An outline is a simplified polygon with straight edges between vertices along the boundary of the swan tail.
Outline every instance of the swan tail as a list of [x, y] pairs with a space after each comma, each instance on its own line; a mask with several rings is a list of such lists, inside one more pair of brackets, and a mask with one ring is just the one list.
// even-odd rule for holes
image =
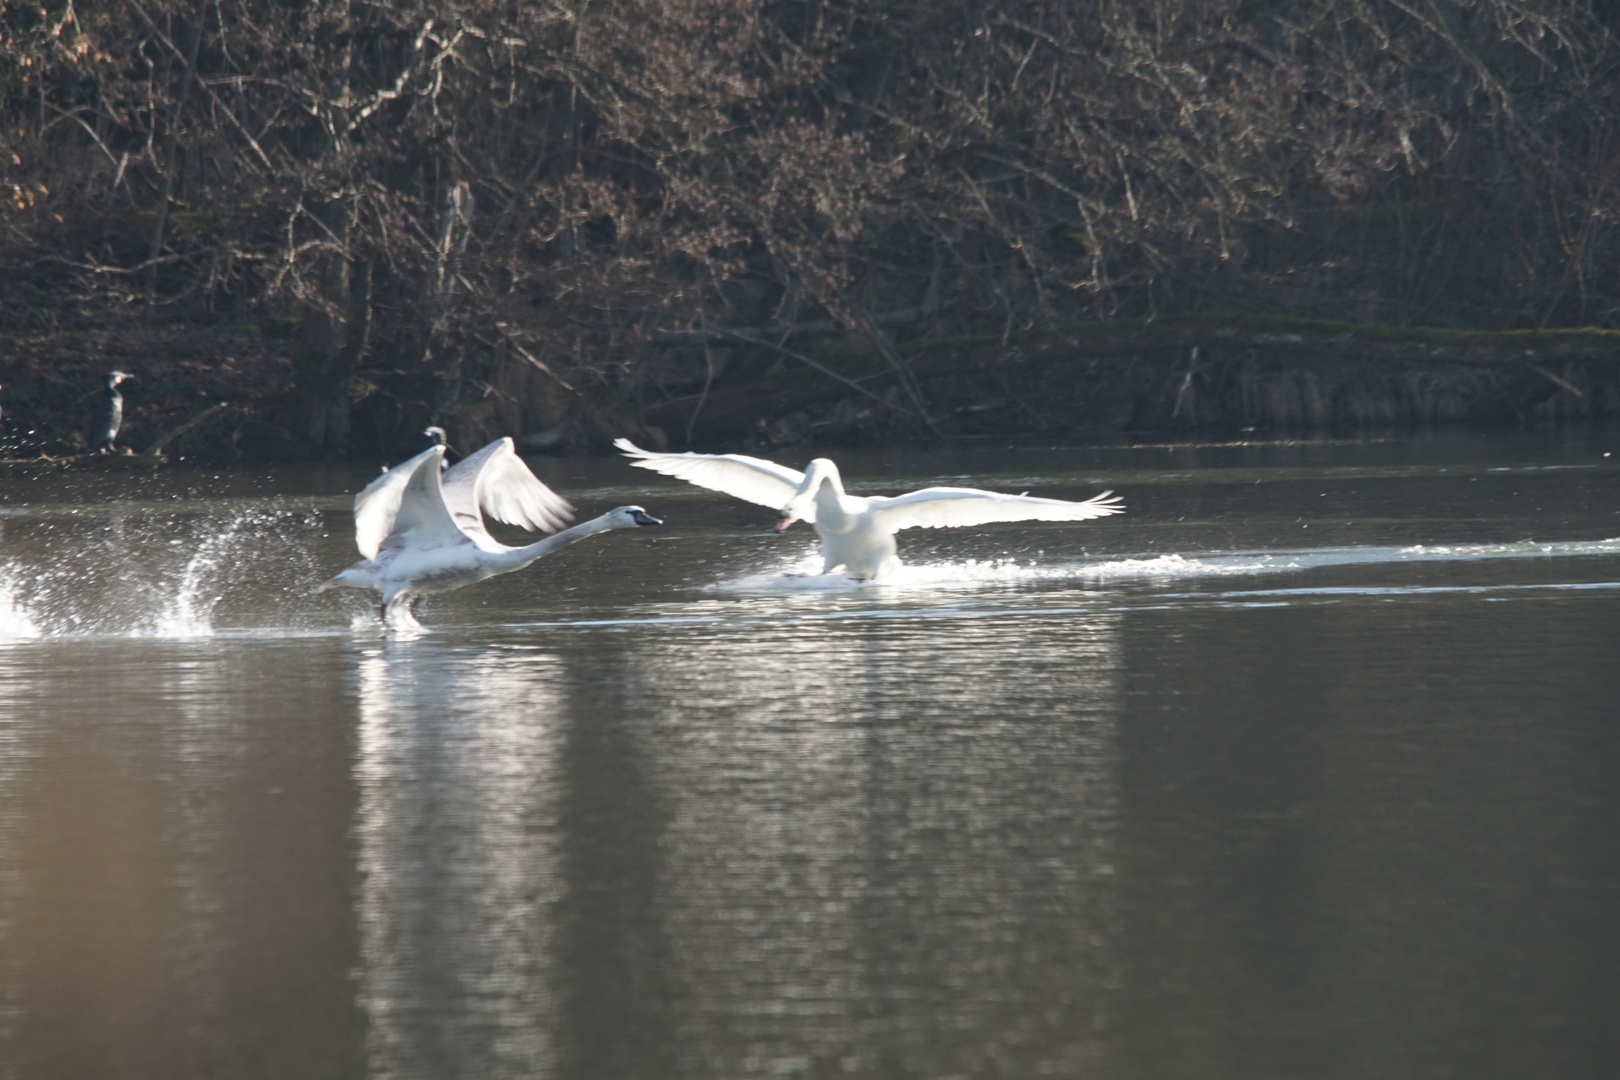
[[372, 588], [377, 587], [370, 581], [356, 575], [356, 567], [350, 567], [331, 578], [319, 584], [312, 590], [312, 594], [318, 594], [326, 592], [332, 589], [345, 587], [354, 588]]

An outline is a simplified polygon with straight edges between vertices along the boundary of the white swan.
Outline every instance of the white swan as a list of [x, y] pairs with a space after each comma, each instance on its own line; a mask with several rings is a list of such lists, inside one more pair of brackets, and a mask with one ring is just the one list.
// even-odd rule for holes
[[383, 474], [354, 498], [356, 543], [364, 558], [322, 585], [320, 591], [334, 587], [372, 588], [382, 593], [381, 612], [386, 622], [408, 625], [414, 621], [410, 610], [419, 595], [450, 591], [492, 576], [517, 570], [562, 547], [603, 531], [661, 524], [638, 506], [624, 506], [527, 546], [509, 547], [492, 538], [484, 524], [484, 514], [508, 524], [552, 532], [573, 518], [573, 507], [536, 478], [515, 453], [512, 439], [503, 437], [440, 474], [444, 447], [436, 445]]
[[846, 495], [836, 464], [822, 457], [811, 461], [805, 473], [745, 455], [646, 452], [621, 437], [614, 445], [634, 460], [632, 464], [781, 511], [779, 534], [799, 519], [813, 524], [821, 541], [825, 574], [842, 565], [852, 578], [880, 579], [901, 564], [896, 554], [895, 532], [908, 528], [959, 527], [1020, 520], [1077, 521], [1123, 513], [1122, 500], [1107, 492], [1081, 503], [963, 488], [933, 487], [894, 497], [861, 497]]

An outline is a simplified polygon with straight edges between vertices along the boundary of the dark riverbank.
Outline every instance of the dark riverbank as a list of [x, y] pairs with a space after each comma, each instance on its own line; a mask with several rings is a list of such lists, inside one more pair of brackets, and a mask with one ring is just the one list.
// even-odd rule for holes
[[[483, 408], [454, 410], [441, 418], [458, 444], [471, 446], [503, 433], [518, 436], [529, 452], [599, 453], [619, 433], [669, 447], [728, 448], [1041, 438], [1101, 442], [1132, 435], [1287, 434], [1472, 426], [1538, 426], [1601, 421], [1620, 413], [1620, 332], [1595, 329], [1500, 333], [1398, 328], [1291, 319], [1192, 317], [1075, 324], [1010, 336], [912, 341], [883, 352], [831, 334], [782, 346], [737, 337], [728, 345], [676, 338], [647, 345], [635, 379], [575, 386], [542, 377], [541, 401], [523, 397], [535, 384], [488, 387]], [[167, 452], [199, 460], [261, 462], [322, 457], [301, 435], [294, 381], [294, 335], [261, 328], [140, 328], [15, 336], [0, 355], [5, 458], [72, 454], [82, 449], [81, 421], [103, 372], [115, 367], [134, 372], [122, 445], [138, 452], [217, 401], [229, 404], [174, 441]], [[394, 457], [404, 448], [390, 432], [400, 405], [361, 376], [351, 396], [349, 457]]]
[[1447, 425], [1516, 426], [1597, 420], [1620, 413], [1620, 332], [1593, 329], [1499, 333], [1397, 328], [1281, 318], [1189, 317], [1159, 321], [1131, 320], [1062, 326], [1010, 338], [963, 338], [904, 346], [888, 356], [833, 347], [820, 350], [821, 371], [809, 366], [815, 355], [786, 359], [767, 374], [666, 400], [645, 409], [646, 422], [683, 435], [690, 423], [694, 441], [777, 443], [830, 438], [938, 437], [960, 439], [1058, 435], [1081, 439], [1110, 439], [1124, 433], [1359, 431], [1374, 428], [1420, 429]]
[[[830, 7], [709, 0], [624, 0], [543, 6], [419, 1], [359, 6], [53, 0], [17, 8], [0, 33], [0, 358], [8, 454], [68, 453], [102, 372], [134, 369], [126, 444], [139, 452], [219, 400], [232, 403], [176, 442], [172, 452], [216, 461], [394, 458], [431, 422], [463, 446], [513, 432], [533, 451], [589, 452], [619, 433], [670, 446], [1002, 438], [1536, 423], [1614, 412], [1611, 339], [1620, 317], [1620, 26], [1612, 9], [1580, 2], [1327, 0], [1199, 5], [1120, 0], [1087, 17], [1031, 0], [989, 5], [872, 0]], [[1498, 332], [1498, 337], [1378, 328], [1421, 325]]]

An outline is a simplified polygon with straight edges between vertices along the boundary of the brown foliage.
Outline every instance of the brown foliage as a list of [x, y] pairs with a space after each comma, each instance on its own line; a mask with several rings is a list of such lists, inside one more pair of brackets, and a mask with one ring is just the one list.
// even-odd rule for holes
[[583, 402], [599, 414], [709, 382], [715, 358], [696, 349], [653, 361], [652, 335], [673, 329], [781, 325], [831, 318], [889, 350], [873, 313], [924, 307], [926, 332], [1007, 331], [1055, 321], [1158, 312], [1246, 311], [1489, 328], [1615, 322], [1618, 52], [1604, 10], [1578, 0], [1193, 0], [1008, 0], [971, 4], [942, 0], [407, 0], [397, 3], [168, 0], [0, 0], [0, 322], [14, 329], [164, 318], [243, 323], [273, 315], [298, 318], [297, 438], [337, 450], [357, 407], [383, 439], [432, 415], [481, 434], [550, 427]]

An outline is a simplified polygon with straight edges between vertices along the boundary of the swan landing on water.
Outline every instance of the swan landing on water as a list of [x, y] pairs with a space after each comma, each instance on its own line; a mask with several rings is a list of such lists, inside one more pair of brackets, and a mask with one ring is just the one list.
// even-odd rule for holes
[[553, 532], [573, 518], [573, 506], [538, 479], [515, 453], [512, 438], [499, 439], [440, 474], [444, 446], [436, 445], [383, 474], [354, 498], [356, 544], [364, 558], [321, 586], [319, 592], [338, 586], [380, 590], [384, 622], [414, 624], [411, 609], [420, 595], [450, 591], [495, 575], [518, 570], [558, 549], [595, 534], [611, 530], [662, 524], [638, 506], [624, 506], [527, 546], [509, 547], [495, 540], [485, 528], [484, 516], [529, 529]]
[[846, 495], [836, 464], [822, 457], [811, 461], [805, 473], [749, 456], [646, 452], [621, 437], [614, 444], [641, 467], [780, 511], [779, 534], [799, 519], [813, 524], [821, 542], [825, 575], [842, 565], [850, 577], [869, 580], [883, 577], [901, 564], [896, 553], [895, 532], [908, 528], [960, 527], [1022, 520], [1077, 521], [1123, 513], [1122, 500], [1108, 491], [1081, 503], [965, 488], [933, 487], [894, 497], [861, 497]]

